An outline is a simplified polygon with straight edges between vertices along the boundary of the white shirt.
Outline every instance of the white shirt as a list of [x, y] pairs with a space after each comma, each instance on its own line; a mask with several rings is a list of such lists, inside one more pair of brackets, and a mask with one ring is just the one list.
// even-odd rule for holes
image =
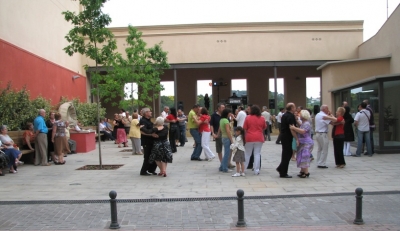
[[276, 118], [278, 123], [281, 123], [281, 119], [283, 114], [282, 112], [279, 112]]
[[357, 129], [360, 131], [367, 132], [365, 131], [370, 131], [369, 122], [370, 112], [368, 110], [364, 109], [361, 110], [361, 111], [357, 113], [354, 119], [354, 120], [358, 122]]
[[236, 116], [237, 126], [239, 126], [243, 127], [245, 119], [247, 115], [242, 109], [240, 112], [239, 110], [237, 117]]
[[80, 130], [81, 132], [81, 128], [77, 125], [75, 125], [75, 130], [79, 132]]
[[[168, 115], [169, 114], [164, 111], [162, 111], [161, 116], [162, 117], [164, 118], [164, 121]], [[166, 122], [163, 122], [165, 123], [163, 124], [168, 126], [170, 124]]]
[[105, 125], [103, 123], [99, 123], [99, 131], [105, 131]]
[[269, 112], [265, 111], [264, 110], [261, 114], [264, 118], [266, 122], [268, 122], [269, 125], [271, 122], [271, 116]]
[[230, 146], [231, 151], [232, 149], [232, 154], [235, 154], [237, 150], [245, 151], [245, 149], [243, 143], [242, 136], [241, 135], [237, 136], [234, 140], [234, 144], [233, 142]]
[[328, 116], [322, 111], [320, 111], [315, 117], [315, 132], [320, 133], [327, 133], [328, 131], [328, 125], [329, 125], [331, 121], [329, 120], [324, 120], [323, 117], [326, 116]]

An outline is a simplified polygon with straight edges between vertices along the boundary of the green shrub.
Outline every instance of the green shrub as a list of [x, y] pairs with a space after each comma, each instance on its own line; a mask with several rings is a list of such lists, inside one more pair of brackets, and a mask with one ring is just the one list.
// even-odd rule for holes
[[[47, 113], [53, 109], [57, 110], [62, 103], [72, 101], [76, 109], [78, 120], [86, 126], [97, 126], [97, 103], [90, 103], [80, 102], [77, 98], [70, 100], [66, 97], [61, 97], [60, 101], [56, 107], [52, 107], [51, 101], [40, 96], [35, 99], [31, 100], [30, 99], [29, 91], [25, 87], [18, 91], [13, 89], [12, 88], [11, 83], [8, 83], [5, 89], [0, 89], [0, 124], [8, 125], [7, 126], [9, 130], [24, 130], [27, 122], [32, 122], [38, 115], [38, 109], [45, 109]], [[100, 108], [100, 118], [104, 117], [106, 112], [106, 108]]]
[[43, 108], [48, 110], [51, 106], [50, 102], [41, 97], [36, 98], [32, 102], [29, 98], [29, 91], [27, 91], [25, 87], [18, 91], [11, 88], [11, 83], [8, 83], [5, 89], [1, 89], [0, 96], [0, 112], [1, 124], [7, 125], [9, 130], [15, 130], [24, 129], [27, 122], [33, 122], [34, 118], [38, 115], [38, 109]]

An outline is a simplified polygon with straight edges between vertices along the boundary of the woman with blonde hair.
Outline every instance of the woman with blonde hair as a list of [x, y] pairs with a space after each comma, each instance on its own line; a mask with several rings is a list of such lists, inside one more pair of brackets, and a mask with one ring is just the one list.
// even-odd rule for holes
[[173, 158], [170, 144], [168, 140], [168, 128], [164, 123], [164, 118], [162, 117], [157, 117], [155, 123], [155, 128], [154, 126], [153, 131], [157, 136], [158, 137], [153, 136], [154, 138], [154, 142], [149, 159], [150, 164], [151, 163], [156, 162], [156, 163], [160, 170], [159, 176], [161, 176], [166, 177], [167, 175], [166, 171], [167, 165], [168, 163], [172, 163]]
[[297, 163], [297, 167], [301, 169], [298, 176], [301, 178], [305, 178], [310, 176], [308, 169], [310, 166], [311, 157], [311, 153], [313, 149], [314, 143], [311, 137], [311, 129], [312, 127], [309, 121], [310, 117], [310, 113], [306, 110], [301, 110], [300, 113], [301, 124], [299, 128], [294, 125], [290, 125], [290, 129], [298, 134], [296, 142], [298, 146], [296, 159]]
[[132, 155], [143, 155], [143, 153], [141, 151], [141, 139], [140, 124], [138, 119], [138, 115], [137, 113], [133, 113], [132, 115], [132, 119], [130, 128], [129, 135], [128, 136], [130, 137], [132, 144]]

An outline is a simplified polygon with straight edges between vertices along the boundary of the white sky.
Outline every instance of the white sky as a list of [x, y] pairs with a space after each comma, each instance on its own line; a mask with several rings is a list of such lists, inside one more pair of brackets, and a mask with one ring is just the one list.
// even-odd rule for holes
[[[185, 24], [214, 23], [251, 22], [298, 21], [329, 21], [352, 20], [364, 20], [364, 41], [375, 35], [387, 19], [387, 11], [390, 17], [390, 15], [400, 3], [400, 0], [282, 0], [200, 0], [139, 0], [110, 0], [105, 3], [103, 12], [109, 14], [113, 21], [109, 27], [125, 27], [129, 25], [135, 26]], [[307, 90], [307, 97], [319, 97], [319, 87], [309, 87]], [[163, 84], [166, 89], [160, 95], [173, 95], [173, 82]], [[207, 82], [202, 82], [198, 87], [198, 94], [210, 93]], [[306, 85], [319, 86], [319, 82], [308, 80]], [[278, 92], [283, 94], [283, 87], [278, 84]], [[270, 90], [273, 91], [273, 86], [272, 84]], [[201, 87], [203, 83], [205, 87]]]
[[364, 20], [364, 40], [366, 40], [375, 34], [383, 24], [387, 17], [387, 7], [388, 6], [389, 16], [399, 4], [400, 0], [245, 0], [196, 0], [110, 0], [105, 3], [103, 12], [109, 14], [113, 21], [110, 27], [126, 27], [129, 23], [133, 26], [156, 25], [185, 24], [212, 23], [237, 22], [262, 22], [285, 21], [318, 21], [341, 20]]

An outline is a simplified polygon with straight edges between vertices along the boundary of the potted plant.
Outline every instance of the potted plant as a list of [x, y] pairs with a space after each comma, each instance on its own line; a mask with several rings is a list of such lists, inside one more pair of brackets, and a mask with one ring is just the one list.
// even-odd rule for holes
[[392, 132], [390, 129], [390, 127], [394, 126], [396, 122], [398, 119], [393, 117], [391, 105], [390, 105], [384, 108], [384, 141], [390, 141], [392, 136]]

